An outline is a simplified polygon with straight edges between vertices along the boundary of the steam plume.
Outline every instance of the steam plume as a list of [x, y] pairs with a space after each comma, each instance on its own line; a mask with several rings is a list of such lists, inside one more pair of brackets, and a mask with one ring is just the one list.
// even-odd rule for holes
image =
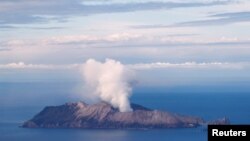
[[85, 62], [85, 63], [83, 67], [83, 74], [85, 82], [85, 85], [89, 92], [96, 98], [103, 101], [110, 103], [113, 107], [118, 108], [119, 108], [120, 112], [125, 112], [132, 111], [131, 107], [130, 106], [129, 97], [131, 96], [132, 92], [131, 82], [133, 81], [134, 76], [134, 72], [119, 62], [111, 59], [105, 59], [107, 60], [103, 63], [93, 60], [95, 59], [90, 59]]

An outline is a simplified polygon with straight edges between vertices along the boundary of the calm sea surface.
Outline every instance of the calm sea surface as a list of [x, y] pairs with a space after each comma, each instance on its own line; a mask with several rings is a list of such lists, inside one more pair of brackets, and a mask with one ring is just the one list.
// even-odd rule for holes
[[[24, 121], [31, 118], [45, 106], [50, 105], [59, 105], [71, 101], [79, 101], [79, 98], [71, 94], [74, 93], [74, 84], [54, 84], [38, 83], [34, 84], [30, 83], [0, 83], [0, 141], [207, 141], [207, 134], [202, 128], [184, 129], [169, 129], [131, 130], [98, 130], [76, 129], [33, 129], [21, 128], [19, 127], [22, 123]], [[250, 124], [250, 93], [226, 92], [207, 92], [198, 91], [193, 92], [190, 90], [187, 92], [154, 88], [149, 88], [145, 89], [141, 88], [136, 88], [134, 94], [131, 98], [132, 102], [154, 109], [166, 110], [172, 112], [190, 115], [199, 116], [207, 120], [217, 119], [225, 116], [229, 118], [233, 124]]]

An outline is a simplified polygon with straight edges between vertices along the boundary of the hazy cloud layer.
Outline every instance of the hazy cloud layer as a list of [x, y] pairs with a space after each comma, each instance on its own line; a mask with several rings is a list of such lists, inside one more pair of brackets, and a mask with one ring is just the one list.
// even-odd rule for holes
[[63, 69], [72, 69], [77, 68], [81, 65], [77, 64], [63, 65], [59, 65], [43, 64], [27, 64], [23, 62], [19, 62], [17, 63], [12, 63], [4, 64], [0, 64], [0, 69], [43, 69], [47, 70], [48, 68], [48, 70]]
[[152, 63], [144, 64], [146, 63], [139, 64], [129, 65], [133, 68], [137, 70], [143, 69], [141, 70], [148, 69], [167, 69], [171, 68], [182, 69], [242, 69], [250, 65], [248, 62], [240, 63], [236, 63], [218, 62], [207, 62], [201, 63], [193, 62], [177, 63], [159, 62], [155, 62], [157, 63]]
[[[151, 70], [161, 72], [164, 76], [173, 70], [173, 75], [180, 76], [175, 70], [187, 71], [184, 75], [189, 76], [189, 73], [193, 74], [204, 71], [209, 75], [217, 75], [217, 71], [221, 71], [221, 73], [227, 73], [227, 77], [233, 77], [242, 76], [238, 79], [246, 79], [250, 58], [250, 33], [248, 33], [250, 12], [249, 9], [250, 4], [249, 0], [128, 0], [124, 1], [112, 0], [42, 0], [0, 0], [0, 64], [1, 81], [7, 81], [11, 78], [14, 80], [20, 78], [20, 80], [29, 79], [29, 72], [38, 72], [39, 77], [46, 78], [46, 73], [51, 72], [57, 73], [61, 72], [62, 76], [73, 77], [63, 73], [68, 72], [74, 72], [79, 68], [79, 64], [90, 58], [103, 61], [106, 58], [112, 58], [120, 61], [132, 68], [141, 72], [143, 76], [141, 78], [148, 77], [153, 78], [157, 73], [148, 74]], [[25, 74], [13, 77], [20, 72]], [[40, 72], [46, 72], [40, 77]]]
[[223, 13], [212, 15], [209, 16], [210, 19], [204, 20], [191, 21], [185, 22], [177, 23], [171, 26], [210, 26], [223, 25], [236, 23], [241, 22], [250, 22], [250, 12], [248, 11], [244, 12], [240, 12], [228, 13]]
[[5, 49], [9, 49], [13, 48], [20, 47], [26, 48], [32, 46], [35, 48], [42, 46], [50, 46], [55, 47], [60, 46], [64, 46], [70, 49], [71, 48], [102, 48], [118, 47], [122, 48], [135, 47], [155, 47], [153, 48], [162, 47], [188, 46], [216, 46], [249, 45], [250, 43], [250, 38], [241, 38], [233, 37], [235, 38], [225, 37], [216, 37], [208, 39], [204, 39], [200, 38], [194, 34], [180, 34], [166, 35], [158, 36], [142, 34], [126, 33], [118, 33], [114, 34], [110, 34], [102, 36], [86, 35], [75, 35], [59, 36], [44, 38], [33, 40], [29, 40], [25, 39], [21, 40], [13, 39], [15, 40], [10, 40], [0, 41], [1, 48]]
[[[196, 7], [219, 5], [227, 4], [230, 1], [205, 1], [187, 2], [181, 1], [177, 2], [171, 1], [162, 1], [132, 2], [127, 2], [121, 3], [123, 2], [115, 3], [110, 2], [104, 3], [96, 3], [89, 4], [84, 2], [80, 0], [53, 0], [55, 1], [45, 0], [38, 1], [30, 0], [23, 0], [15, 1], [17, 0], [10, 1], [4, 0], [0, 2], [0, 24], [4, 25], [13, 24], [19, 24], [40, 23], [44, 23], [50, 21], [65, 22], [65, 20], [71, 16], [87, 16], [95, 14], [126, 12], [149, 10], [171, 9], [175, 8]], [[12, 26], [8, 26], [9, 28]]]
[[[167, 69], [171, 68], [182, 69], [242, 69], [246, 68], [250, 66], [250, 62], [235, 62], [237, 63], [231, 62], [204, 62], [200, 63], [194, 62], [174, 63], [166, 62], [156, 62], [152, 63], [146, 63], [130, 64], [126, 64], [127, 67], [137, 70], [157, 69]], [[49, 64], [27, 64], [23, 62], [20, 62], [16, 63], [12, 63], [4, 64], [0, 64], [0, 69], [46, 69], [50, 70], [63, 69], [79, 69], [83, 66], [80, 64], [67, 64], [63, 65]]]
[[215, 26], [231, 24], [243, 22], [250, 22], [250, 12], [248, 11], [244, 11], [246, 12], [240, 12], [226, 13], [222, 13], [211, 15], [208, 16], [206, 20], [203, 20], [189, 21], [177, 23], [170, 25], [157, 24], [151, 25], [137, 25], [131, 26], [131, 28], [136, 29], [150, 29], [165, 28], [182, 27], [187, 27], [194, 26], [192, 27], [203, 26]]

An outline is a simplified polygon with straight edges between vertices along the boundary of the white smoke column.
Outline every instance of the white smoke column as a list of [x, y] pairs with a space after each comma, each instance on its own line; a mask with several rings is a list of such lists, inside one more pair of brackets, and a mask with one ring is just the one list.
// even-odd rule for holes
[[132, 111], [131, 107], [130, 106], [129, 97], [130, 97], [132, 93], [132, 89], [131, 84], [133, 82], [134, 76], [134, 72], [119, 62], [111, 59], [105, 59], [107, 60], [103, 63], [93, 60], [95, 59], [90, 59], [88, 60], [87, 60], [83, 67], [83, 74], [85, 82], [85, 85], [88, 89], [91, 94], [97, 98], [103, 101], [110, 103], [113, 107], [118, 108], [120, 112], [125, 112]]

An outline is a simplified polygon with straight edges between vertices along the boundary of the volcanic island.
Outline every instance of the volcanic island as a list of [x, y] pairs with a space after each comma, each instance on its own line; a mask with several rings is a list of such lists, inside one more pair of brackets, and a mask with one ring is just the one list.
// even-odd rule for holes
[[106, 102], [101, 102], [94, 104], [87, 104], [81, 101], [81, 102], [68, 103], [58, 106], [47, 106], [40, 112], [31, 119], [23, 123], [21, 127], [28, 128], [71, 128], [94, 129], [143, 129], [166, 128], [193, 128], [210, 124], [229, 124], [228, 118], [223, 118], [208, 122], [199, 117], [183, 115], [178, 114], [165, 111], [155, 110], [136, 104], [130, 104], [133, 111], [125, 112], [120, 112], [118, 108], [115, 108], [110, 104]]

